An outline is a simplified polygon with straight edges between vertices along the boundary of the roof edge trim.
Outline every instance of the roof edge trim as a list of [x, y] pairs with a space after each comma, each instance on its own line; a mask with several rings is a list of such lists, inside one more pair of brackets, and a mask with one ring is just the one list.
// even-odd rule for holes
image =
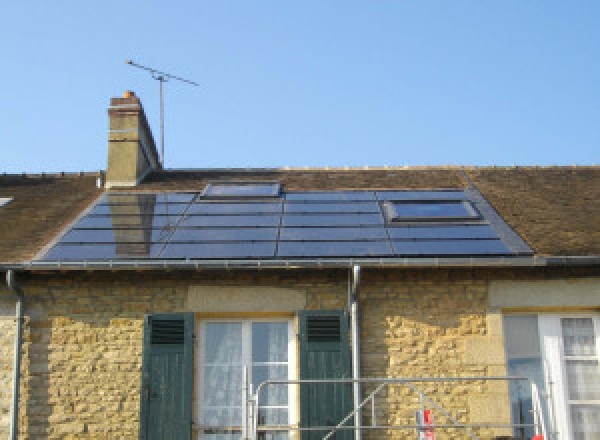
[[347, 259], [249, 260], [123, 260], [54, 262], [32, 261], [20, 263], [0, 263], [0, 270], [51, 271], [109, 270], [113, 271], [130, 270], [182, 269], [189, 270], [232, 270], [255, 269], [290, 269], [313, 268], [321, 269], [346, 268], [357, 265], [367, 268], [493, 268], [600, 266], [600, 255], [597, 256], [510, 257], [424, 258], [371, 258]]

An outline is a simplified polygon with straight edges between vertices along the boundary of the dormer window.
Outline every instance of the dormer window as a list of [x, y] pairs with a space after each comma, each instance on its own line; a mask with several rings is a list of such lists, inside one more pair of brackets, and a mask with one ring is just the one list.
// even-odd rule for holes
[[388, 201], [384, 203], [384, 208], [388, 222], [429, 221], [452, 221], [475, 220], [480, 219], [480, 215], [475, 208], [469, 201], [461, 200], [448, 201], [450, 200], [438, 201]]
[[0, 207], [4, 206], [11, 202], [14, 199], [11, 197], [0, 197]]
[[281, 184], [276, 182], [234, 182], [220, 183], [216, 182], [207, 184], [201, 195], [204, 198], [256, 198], [275, 197], [279, 196], [281, 189]]

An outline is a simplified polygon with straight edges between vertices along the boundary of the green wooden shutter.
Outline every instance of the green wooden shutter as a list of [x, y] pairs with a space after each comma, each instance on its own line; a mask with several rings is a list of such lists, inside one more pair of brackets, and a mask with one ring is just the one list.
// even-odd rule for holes
[[191, 440], [192, 421], [193, 357], [193, 337], [194, 317], [192, 313], [181, 314], [168, 314], [150, 315], [145, 317], [144, 332], [142, 376], [142, 388], [140, 418], [140, 439], [147, 440], [171, 439], [176, 440]]
[[[300, 379], [330, 379], [351, 378], [351, 362], [348, 326], [348, 315], [342, 311], [302, 311], [298, 313], [299, 325]], [[352, 383], [345, 384], [304, 384], [300, 386], [301, 427], [311, 427], [336, 425], [352, 411], [353, 402], [352, 395]], [[328, 431], [302, 431], [302, 440], [320, 439]], [[352, 439], [352, 430], [341, 430], [335, 433], [335, 439]], [[350, 419], [345, 425], [352, 426], [354, 419]]]

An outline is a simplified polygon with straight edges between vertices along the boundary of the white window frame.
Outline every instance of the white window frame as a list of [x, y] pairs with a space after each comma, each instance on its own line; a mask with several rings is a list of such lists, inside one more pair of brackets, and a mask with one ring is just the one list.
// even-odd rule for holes
[[[591, 318], [593, 321], [596, 346], [596, 357], [600, 362], [600, 315], [591, 313], [569, 313], [565, 314], [538, 314], [538, 325], [543, 366], [546, 388], [551, 393], [553, 410], [551, 410], [550, 418], [559, 433], [558, 438], [562, 440], [571, 439], [572, 429], [568, 393], [568, 385], [565, 364], [561, 322], [561, 318]], [[593, 401], [592, 404], [600, 403], [600, 401]]]
[[[295, 318], [283, 317], [262, 318], [258, 317], [235, 317], [225, 318], [209, 318], [197, 320], [197, 332], [196, 371], [196, 422], [199, 426], [203, 426], [203, 380], [204, 376], [202, 355], [203, 356], [205, 349], [205, 332], [206, 324], [215, 322], [226, 323], [242, 323], [242, 343], [251, 346], [252, 336], [252, 323], [259, 322], [286, 322], [288, 326], [288, 380], [297, 380], [298, 363], [297, 352], [296, 323]], [[299, 418], [298, 393], [297, 386], [289, 385], [288, 390], [288, 424], [295, 427], [299, 422]], [[203, 428], [200, 427], [197, 432], [197, 438], [203, 438]], [[251, 384], [251, 393], [254, 393], [258, 384]], [[249, 373], [251, 375], [251, 369], [249, 364]], [[249, 357], [251, 357], [251, 350], [249, 350]], [[251, 362], [251, 358], [245, 360]]]

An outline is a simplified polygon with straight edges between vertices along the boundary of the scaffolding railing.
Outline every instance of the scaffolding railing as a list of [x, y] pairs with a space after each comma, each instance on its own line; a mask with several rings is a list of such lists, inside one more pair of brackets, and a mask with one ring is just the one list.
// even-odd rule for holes
[[[275, 431], [302, 432], [319, 431], [325, 433], [321, 439], [330, 440], [337, 431], [354, 430], [355, 439], [360, 438], [362, 431], [385, 430], [413, 430], [418, 433], [433, 432], [437, 429], [460, 429], [471, 439], [479, 440], [480, 436], [475, 432], [479, 429], [533, 429], [535, 435], [540, 436], [545, 440], [549, 439], [539, 389], [534, 381], [527, 377], [515, 376], [461, 376], [432, 378], [428, 377], [406, 378], [375, 378], [339, 379], [268, 380], [260, 383], [252, 394], [251, 385], [244, 379], [244, 402], [246, 402], [243, 413], [242, 439], [257, 440], [259, 432]], [[269, 386], [282, 385], [295, 386], [324, 384], [353, 384], [355, 383], [370, 385], [374, 388], [344, 417], [335, 424], [326, 426], [311, 426], [271, 424], [258, 424], [261, 396]], [[446, 409], [415, 384], [423, 384], [469, 382], [490, 382], [527, 383], [531, 391], [532, 423], [471, 423], [460, 421], [460, 417], [452, 414], [451, 410]], [[380, 396], [384, 390], [392, 386], [405, 386], [418, 396], [420, 410], [430, 409], [441, 415], [445, 423], [427, 423], [415, 419], [416, 424], [383, 424], [378, 420], [377, 411]], [[362, 420], [362, 411], [370, 407], [370, 420], [365, 424], [360, 423], [347, 425], [356, 416]], [[500, 436], [497, 438], [514, 438], [510, 436]], [[425, 436], [416, 438], [434, 438]]]

